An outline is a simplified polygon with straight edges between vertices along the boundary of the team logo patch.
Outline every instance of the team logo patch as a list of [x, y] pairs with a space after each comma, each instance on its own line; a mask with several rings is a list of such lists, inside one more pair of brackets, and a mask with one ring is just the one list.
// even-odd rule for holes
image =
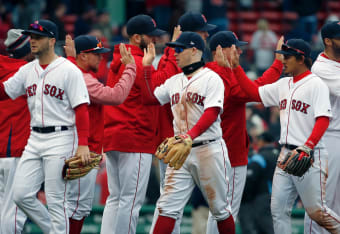
[[207, 22], [207, 21], [206, 17], [202, 14], [201, 15], [205, 23]]
[[155, 28], [157, 27], [156, 23], [154, 19], [151, 19], [153, 23]]

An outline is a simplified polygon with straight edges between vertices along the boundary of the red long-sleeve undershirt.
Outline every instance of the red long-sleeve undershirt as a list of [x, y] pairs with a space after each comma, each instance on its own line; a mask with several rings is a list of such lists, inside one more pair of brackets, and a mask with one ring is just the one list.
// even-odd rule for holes
[[211, 107], [206, 109], [198, 121], [193, 127], [193, 128], [188, 131], [187, 133], [192, 139], [193, 140], [204, 132], [214, 123], [217, 118], [220, 111], [220, 108], [218, 107]]
[[261, 102], [261, 99], [259, 93], [259, 89], [258, 91], [259, 86], [254, 82], [249, 79], [241, 67], [242, 66], [239, 66], [235, 68], [234, 67], [233, 71], [236, 77], [238, 77], [238, 79], [237, 79], [240, 86], [243, 90], [249, 97], [252, 101]]
[[330, 122], [329, 117], [325, 116], [319, 116], [321, 117], [317, 117], [311, 134], [305, 143], [305, 145], [312, 149], [317, 145], [321, 138], [324, 134], [328, 127]]
[[74, 108], [76, 120], [76, 124], [78, 137], [78, 145], [88, 145], [89, 129], [89, 120], [88, 105], [87, 103], [83, 103]]

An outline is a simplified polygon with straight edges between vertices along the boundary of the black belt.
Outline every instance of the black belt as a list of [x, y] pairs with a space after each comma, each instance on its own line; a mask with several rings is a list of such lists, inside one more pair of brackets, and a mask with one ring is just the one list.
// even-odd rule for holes
[[214, 140], [208, 140], [200, 142], [199, 142], [192, 144], [192, 147], [195, 147], [207, 144], [216, 140], [217, 139], [212, 139]]
[[298, 146], [290, 144], [282, 144], [281, 147], [284, 147], [290, 150], [293, 150], [297, 148]]
[[51, 133], [59, 130], [61, 131], [65, 131], [69, 129], [69, 127], [65, 126], [58, 127], [54, 126], [51, 126], [47, 127], [32, 127], [32, 130], [36, 132], [43, 133]]

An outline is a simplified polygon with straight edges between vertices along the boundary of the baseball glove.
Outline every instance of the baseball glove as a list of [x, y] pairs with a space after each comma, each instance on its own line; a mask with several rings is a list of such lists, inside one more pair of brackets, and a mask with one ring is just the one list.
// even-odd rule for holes
[[190, 152], [192, 147], [192, 141], [191, 137], [187, 134], [183, 135], [178, 135], [170, 138], [166, 138], [158, 147], [156, 152], [155, 155], [158, 159], [163, 160], [164, 163], [169, 163], [170, 166], [177, 170], [181, 168]]
[[304, 175], [312, 165], [314, 161], [313, 150], [308, 147], [304, 145], [296, 148], [295, 150], [291, 151], [287, 154], [282, 162], [278, 162], [278, 167], [280, 168], [289, 174], [300, 177]]
[[62, 177], [66, 180], [71, 180], [79, 178], [86, 175], [87, 174], [94, 168], [98, 168], [99, 163], [101, 162], [102, 156], [101, 154], [97, 154], [93, 152], [90, 152], [91, 160], [89, 164], [84, 166], [83, 167], [81, 157], [72, 157], [69, 159], [65, 161], [65, 164], [62, 171]]

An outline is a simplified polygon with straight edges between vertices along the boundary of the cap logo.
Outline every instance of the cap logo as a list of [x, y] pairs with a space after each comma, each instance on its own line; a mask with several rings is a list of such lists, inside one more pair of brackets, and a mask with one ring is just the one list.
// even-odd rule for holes
[[336, 24], [340, 25], [340, 21]]
[[157, 27], [155, 20], [151, 18], [151, 19], [153, 23], [155, 28]]
[[194, 45], [196, 44], [192, 41], [190, 41], [190, 45]]
[[207, 21], [206, 17], [202, 14], [201, 15], [205, 23], [207, 23]]

